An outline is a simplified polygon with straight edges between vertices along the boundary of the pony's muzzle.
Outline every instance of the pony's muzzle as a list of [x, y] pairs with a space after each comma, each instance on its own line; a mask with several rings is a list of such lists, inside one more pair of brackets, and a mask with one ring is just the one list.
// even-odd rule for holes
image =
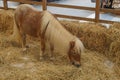
[[75, 64], [75, 65], [78, 69], [80, 66], [80, 64]]
[[71, 64], [78, 68], [81, 66], [80, 63], [71, 62], [73, 63]]

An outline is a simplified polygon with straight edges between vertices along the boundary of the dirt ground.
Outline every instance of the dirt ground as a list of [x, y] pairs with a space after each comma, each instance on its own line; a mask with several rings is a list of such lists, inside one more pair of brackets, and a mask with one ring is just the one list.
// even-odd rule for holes
[[[120, 80], [119, 67], [115, 65], [115, 63], [109, 60], [109, 58], [98, 52], [91, 50], [93, 51], [91, 51], [87, 49], [85, 51], [82, 55], [81, 62], [82, 60], [82, 64], [80, 68], [77, 68], [69, 63], [69, 60], [67, 55], [64, 55], [60, 53], [55, 53], [55, 60], [50, 60], [48, 54], [49, 56], [49, 52], [48, 48], [46, 51], [46, 55], [45, 55], [43, 60], [42, 60], [39, 59], [40, 47], [40, 41], [37, 39], [27, 37], [27, 45], [29, 45], [29, 47], [25, 53], [22, 48], [19, 47], [14, 45], [10, 42], [10, 38], [12, 34], [12, 30], [8, 30], [6, 31], [1, 31], [0, 34], [0, 80]], [[1, 25], [0, 25], [1, 28], [3, 26]]]

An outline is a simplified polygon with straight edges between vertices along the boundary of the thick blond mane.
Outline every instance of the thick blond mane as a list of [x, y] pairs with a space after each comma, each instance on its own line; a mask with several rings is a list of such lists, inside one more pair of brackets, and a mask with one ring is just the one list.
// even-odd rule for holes
[[[49, 29], [46, 30], [50, 30], [54, 32], [53, 32], [51, 37], [54, 36], [55, 38], [59, 38], [60, 40], [64, 40], [65, 41], [65, 40], [68, 41], [73, 38], [73, 35], [65, 29], [60, 23], [53, 15], [50, 14], [48, 11], [47, 14], [45, 14], [45, 16], [48, 16], [46, 17], [48, 19], [48, 17], [50, 22], [49, 22], [49, 25], [48, 26]], [[48, 31], [48, 32], [50, 32]], [[45, 20], [46, 21], [46, 20]], [[52, 30], [51, 29], [52, 29]]]
[[77, 49], [77, 50], [82, 51], [78, 53], [84, 53], [84, 46], [82, 42], [76, 37], [75, 39], [77, 40], [75, 40], [76, 42], [75, 41], [76, 45], [75, 45]]

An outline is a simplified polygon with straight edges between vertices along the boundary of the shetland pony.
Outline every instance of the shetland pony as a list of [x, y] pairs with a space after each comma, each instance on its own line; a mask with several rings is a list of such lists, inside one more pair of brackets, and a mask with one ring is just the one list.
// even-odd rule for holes
[[31, 6], [27, 4], [23, 4], [19, 6], [18, 6], [15, 12], [14, 19], [15, 17], [15, 22], [17, 26], [18, 27], [14, 29], [18, 29], [18, 33], [19, 32], [21, 37], [22, 47], [25, 47], [26, 43], [26, 34], [30, 35], [31, 36], [40, 38], [41, 42], [41, 51], [42, 51], [40, 55], [41, 58], [43, 54], [44, 54], [46, 46], [45, 45], [46, 41], [50, 44], [51, 56], [52, 58], [53, 54], [53, 51], [56, 49], [58, 52], [67, 53], [71, 63], [77, 67], [79, 67], [81, 63], [80, 61], [81, 53], [83, 52], [84, 48], [83, 44], [77, 37], [73, 35], [65, 29], [55, 17], [51, 13], [47, 11], [43, 11], [41, 12]]

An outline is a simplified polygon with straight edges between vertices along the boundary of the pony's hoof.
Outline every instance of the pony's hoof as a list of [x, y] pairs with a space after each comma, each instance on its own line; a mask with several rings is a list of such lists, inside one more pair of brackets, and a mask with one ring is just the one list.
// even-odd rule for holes
[[50, 57], [50, 60], [53, 61], [56, 59], [54, 57]]
[[40, 58], [40, 61], [44, 60], [43, 59], [42, 55]]
[[27, 48], [23, 48], [23, 50], [21, 51], [26, 52], [27, 50]]
[[30, 48], [30, 46], [28, 45], [26, 45], [26, 48]]
[[78, 68], [82, 65], [79, 64], [74, 65]]

